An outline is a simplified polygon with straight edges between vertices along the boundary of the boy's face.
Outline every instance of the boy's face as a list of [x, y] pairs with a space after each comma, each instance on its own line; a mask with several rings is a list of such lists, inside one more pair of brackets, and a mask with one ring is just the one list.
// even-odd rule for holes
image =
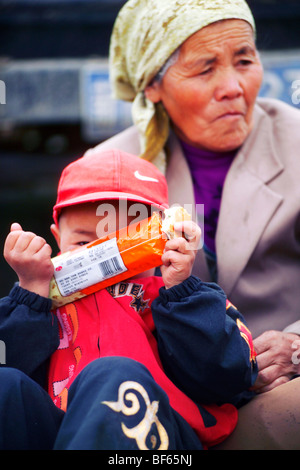
[[[119, 201], [100, 202], [81, 204], [64, 208], [59, 219], [59, 228], [54, 223], [50, 228], [62, 253], [75, 249], [115, 231], [127, 226], [132, 222], [136, 221], [137, 217], [136, 209], [139, 209], [139, 221], [151, 216], [151, 208], [143, 204], [138, 204], [127, 201], [122, 201], [122, 203], [126, 202], [126, 204], [119, 204]], [[154, 275], [154, 268], [143, 273], [143, 276], [150, 276]], [[128, 214], [133, 213], [133, 215]]]
[[96, 208], [94, 204], [84, 204], [67, 207], [63, 210], [59, 220], [59, 227], [52, 225], [51, 230], [56, 240], [61, 253], [77, 248], [97, 239], [96, 231], [97, 223]]
[[53, 224], [51, 230], [62, 253], [79, 247], [129, 225], [139, 217], [139, 220], [145, 219], [151, 215], [151, 209], [143, 204], [126, 201], [100, 201], [93, 203], [88, 203], [71, 206], [64, 208], [59, 219], [59, 227]]

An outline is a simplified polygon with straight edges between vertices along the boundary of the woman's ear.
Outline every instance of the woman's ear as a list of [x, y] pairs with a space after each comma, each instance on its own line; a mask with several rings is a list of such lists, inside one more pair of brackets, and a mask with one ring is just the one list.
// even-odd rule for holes
[[145, 97], [149, 100], [154, 103], [157, 103], [161, 101], [160, 84], [158, 81], [153, 81], [152, 84], [148, 85], [145, 89], [144, 91]]
[[60, 249], [60, 233], [59, 229], [56, 224], [52, 224], [50, 227], [51, 232], [53, 235], [55, 239], [59, 249]]

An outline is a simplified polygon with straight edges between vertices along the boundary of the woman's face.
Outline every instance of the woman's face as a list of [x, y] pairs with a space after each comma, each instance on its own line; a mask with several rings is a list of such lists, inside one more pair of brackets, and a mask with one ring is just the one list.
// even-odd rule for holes
[[241, 20], [227, 20], [207, 26], [187, 39], [181, 47], [179, 57], [176, 63], [168, 69], [161, 82], [155, 82], [147, 87], [145, 91], [147, 98], [154, 102], [162, 102], [174, 126], [176, 134], [184, 141], [196, 147], [220, 152], [233, 150], [241, 146], [252, 129], [254, 104], [262, 82], [263, 69], [256, 49], [252, 27], [246, 22]]

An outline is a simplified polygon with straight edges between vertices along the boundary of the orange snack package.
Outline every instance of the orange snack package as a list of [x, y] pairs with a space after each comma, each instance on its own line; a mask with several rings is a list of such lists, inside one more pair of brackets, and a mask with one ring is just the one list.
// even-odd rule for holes
[[166, 208], [163, 219], [157, 211], [151, 217], [126, 227], [79, 248], [60, 255], [52, 259], [55, 273], [50, 283], [50, 289], [49, 296], [52, 301], [52, 307], [56, 308], [79, 299], [111, 285], [132, 277], [147, 270], [161, 265], [161, 259], [167, 239], [174, 237], [174, 221], [190, 220], [190, 215], [180, 206], [169, 209]]

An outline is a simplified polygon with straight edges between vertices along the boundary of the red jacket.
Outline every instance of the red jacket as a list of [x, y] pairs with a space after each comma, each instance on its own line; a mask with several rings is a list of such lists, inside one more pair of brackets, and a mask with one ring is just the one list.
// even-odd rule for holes
[[[164, 371], [158, 350], [158, 345], [154, 335], [155, 326], [151, 309], [152, 301], [158, 297], [159, 288], [163, 286], [162, 277], [150, 277], [127, 282], [122, 282], [65, 306], [57, 309], [56, 313], [60, 326], [60, 345], [51, 358], [49, 373], [49, 392], [55, 404], [66, 411], [67, 403], [68, 389], [81, 370], [89, 363], [95, 359], [108, 356], [121, 356], [133, 359], [145, 365], [148, 369], [157, 383], [162, 387], [169, 397], [170, 404], [190, 425], [198, 435], [204, 446], [211, 446], [224, 440], [235, 428], [237, 421], [237, 410], [232, 404], [214, 405], [204, 405], [205, 410], [216, 418], [216, 424], [210, 427], [206, 427], [200, 411], [201, 407], [197, 405], [170, 380]], [[249, 350], [249, 366], [254, 357], [250, 334], [240, 321], [239, 325], [243, 330], [240, 337], [245, 339]], [[233, 308], [228, 303], [226, 308]]]

